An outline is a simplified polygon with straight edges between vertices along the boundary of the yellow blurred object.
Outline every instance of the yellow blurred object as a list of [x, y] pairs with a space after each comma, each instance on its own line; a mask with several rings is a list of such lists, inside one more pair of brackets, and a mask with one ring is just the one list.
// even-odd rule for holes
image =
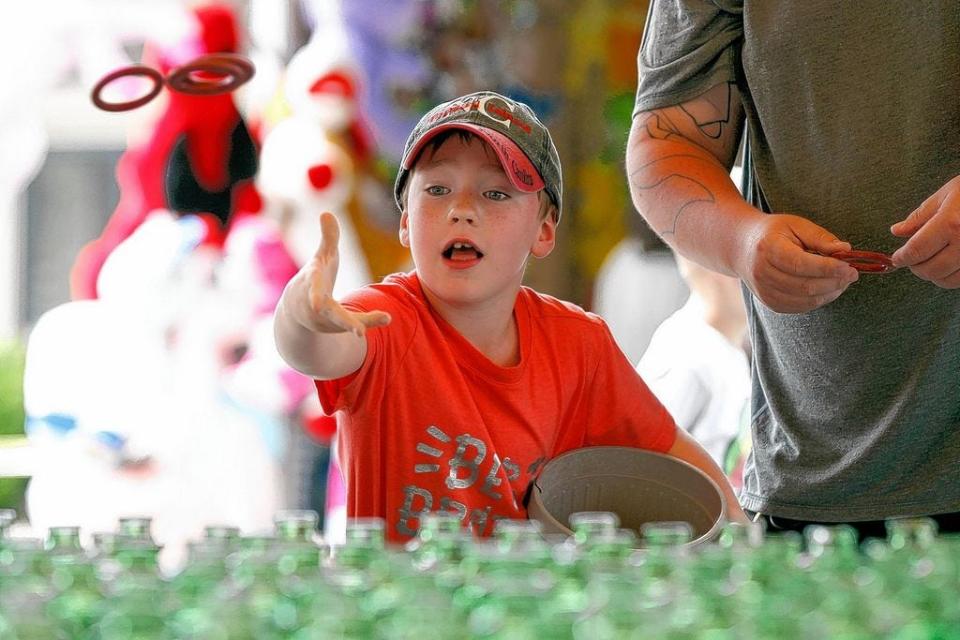
[[292, 115], [292, 109], [285, 95], [285, 86], [283, 81], [279, 82], [271, 99], [265, 106], [262, 113], [261, 129], [260, 134], [262, 141], [273, 127], [280, 122]]
[[577, 167], [575, 186], [580, 195], [576, 224], [577, 241], [574, 246], [574, 257], [580, 271], [588, 275], [591, 280], [595, 277], [607, 254], [625, 235], [623, 212], [626, 206], [624, 179], [619, 166], [606, 164], [596, 158]]
[[565, 76], [565, 89], [570, 94], [576, 94], [583, 90], [588, 80], [596, 71], [596, 65], [605, 61], [606, 53], [605, 31], [609, 16], [608, 3], [604, 0], [589, 0], [580, 4], [569, 20], [569, 37], [568, 50], [577, 54], [569, 57], [569, 64]]
[[397, 226], [397, 231], [390, 233], [373, 224], [367, 215], [360, 201], [359, 194], [355, 193], [348, 204], [348, 212], [353, 223], [361, 246], [367, 261], [371, 275], [375, 281], [380, 281], [385, 276], [395, 272], [407, 270], [412, 267], [408, 250], [400, 244], [398, 236], [399, 222], [399, 213], [396, 214]]

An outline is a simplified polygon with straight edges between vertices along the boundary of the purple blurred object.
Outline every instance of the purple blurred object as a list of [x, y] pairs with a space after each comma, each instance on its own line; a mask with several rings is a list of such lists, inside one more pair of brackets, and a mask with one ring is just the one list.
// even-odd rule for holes
[[343, 17], [351, 47], [364, 74], [364, 86], [360, 98], [361, 106], [375, 135], [380, 150], [392, 161], [399, 162], [407, 136], [422, 114], [396, 103], [395, 96], [399, 93], [419, 94], [431, 79], [431, 64], [413, 45], [423, 24], [425, 4], [420, 0], [396, 0], [389, 2], [378, 0], [353, 0], [343, 3]]

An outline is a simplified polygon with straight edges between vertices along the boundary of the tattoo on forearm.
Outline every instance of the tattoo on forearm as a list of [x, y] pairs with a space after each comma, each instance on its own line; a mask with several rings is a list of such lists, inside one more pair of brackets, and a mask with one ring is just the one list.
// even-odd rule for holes
[[[640, 139], [647, 137], [658, 140], [681, 140], [685, 143], [691, 143], [710, 155], [678, 154], [668, 155], [641, 166], [630, 175], [630, 181], [638, 198], [670, 181], [670, 190], [685, 195], [679, 207], [671, 218], [669, 227], [656, 230], [663, 238], [675, 235], [680, 218], [693, 205], [699, 203], [716, 203], [715, 195], [704, 183], [689, 175], [676, 171], [663, 175], [655, 171], [651, 173], [657, 177], [648, 184], [641, 181], [654, 164], [679, 160], [682, 165], [697, 161], [710, 163], [712, 159], [725, 157], [730, 152], [723, 147], [734, 138], [729, 129], [733, 116], [731, 83], [716, 87], [699, 98], [676, 107], [649, 112], [641, 123]], [[663, 172], [671, 170], [664, 167]]]
[[[719, 85], [699, 98], [676, 107], [661, 109], [649, 112], [642, 124], [648, 136], [654, 139], [665, 140], [673, 138], [679, 138], [694, 144], [719, 157], [725, 150], [717, 147], [717, 141], [722, 142], [723, 134], [728, 132], [733, 112], [731, 108], [732, 92], [729, 84]], [[696, 130], [706, 140], [699, 140], [684, 119], [688, 119], [694, 126]]]
[[647, 184], [640, 181], [639, 174], [643, 174], [653, 164], [681, 159], [685, 161], [706, 161], [702, 157], [689, 154], [673, 154], [653, 161], [642, 166], [632, 173], [629, 179], [634, 188], [636, 193], [653, 190], [669, 181], [675, 181], [674, 190], [678, 192], [682, 190], [687, 196], [671, 218], [669, 227], [655, 230], [664, 240], [669, 236], [675, 235], [680, 218], [690, 206], [699, 203], [715, 203], [716, 199], [712, 191], [705, 185], [697, 179], [678, 173], [671, 173], [665, 176], [657, 178], [654, 182]]
[[649, 114], [641, 123], [646, 135], [650, 138], [659, 140], [682, 139], [683, 141], [692, 143], [708, 152], [713, 152], [701, 142], [686, 135], [677, 127], [665, 111], [657, 111]]

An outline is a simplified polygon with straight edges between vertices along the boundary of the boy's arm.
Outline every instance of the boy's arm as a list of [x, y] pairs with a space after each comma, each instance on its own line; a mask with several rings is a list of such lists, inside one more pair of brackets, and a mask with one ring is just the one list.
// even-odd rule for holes
[[340, 305], [332, 296], [339, 260], [338, 248], [339, 228], [336, 217], [328, 211], [320, 215], [321, 244], [311, 261], [304, 265], [285, 287], [274, 316], [274, 334], [279, 353], [289, 365], [298, 371], [313, 378], [325, 380], [341, 378], [359, 369], [366, 355], [367, 343], [365, 335], [366, 328], [389, 325], [390, 315], [381, 311], [358, 313], [349, 311]]
[[723, 472], [704, 449], [684, 430], [677, 428], [676, 440], [672, 447], [667, 451], [668, 455], [687, 462], [706, 474], [715, 482], [723, 494], [726, 502], [725, 515], [728, 521], [746, 523], [750, 521], [743, 511], [729, 481]]

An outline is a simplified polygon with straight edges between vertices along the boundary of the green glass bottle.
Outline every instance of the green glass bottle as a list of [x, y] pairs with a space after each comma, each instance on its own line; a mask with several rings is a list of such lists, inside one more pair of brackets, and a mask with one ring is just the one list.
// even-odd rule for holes
[[496, 547], [491, 547], [491, 556], [485, 570], [476, 574], [472, 580], [481, 586], [485, 596], [476, 602], [467, 617], [467, 628], [472, 638], [505, 640], [510, 639], [532, 639], [542, 637], [540, 606], [555, 584], [551, 574], [512, 552], [498, 554]]
[[17, 514], [14, 509], [8, 509], [0, 509], [0, 547], [3, 543], [3, 540], [7, 537], [9, 529], [16, 520]]
[[65, 562], [71, 563], [76, 559], [86, 559], [87, 555], [81, 543], [80, 534], [80, 528], [75, 526], [56, 526], [50, 528], [48, 534], [45, 545], [48, 556], [53, 565]]
[[177, 595], [181, 606], [194, 606], [210, 595], [217, 585], [227, 577], [227, 567], [226, 562], [230, 549], [219, 539], [205, 539], [201, 541], [189, 543], [187, 559], [185, 566], [170, 582], [170, 586]]
[[226, 559], [230, 549], [227, 541], [219, 537], [206, 537], [202, 540], [188, 544], [188, 557], [185, 567], [167, 584], [175, 598], [176, 610], [167, 622], [177, 640], [226, 640], [230, 637], [221, 617], [222, 612], [216, 607], [215, 596], [217, 589], [227, 577]]
[[932, 547], [937, 540], [938, 528], [936, 521], [931, 518], [923, 517], [903, 518], [890, 519], [885, 522], [887, 534], [887, 542], [891, 548], [897, 551], [909, 549], [921, 554]]
[[155, 544], [151, 531], [152, 527], [152, 518], [139, 516], [122, 517], [118, 521], [118, 537], [124, 540], [138, 540], [150, 543]]
[[277, 537], [261, 536], [242, 536], [238, 549], [227, 557], [228, 577], [217, 585], [213, 599], [215, 609], [223, 626], [227, 628], [229, 640], [270, 640], [278, 636], [273, 623], [274, 610], [279, 596], [278, 585], [281, 575], [278, 569], [281, 542]]
[[276, 555], [277, 572], [280, 577], [299, 575], [317, 570], [321, 563], [321, 550], [317, 528], [319, 517], [317, 512], [309, 510], [287, 510], [276, 513], [275, 526], [276, 540], [273, 551]]
[[62, 554], [54, 563], [51, 580], [56, 592], [45, 609], [58, 630], [58, 638], [67, 639], [93, 638], [96, 627], [106, 611], [106, 602], [104, 593], [93, 561], [85, 556], [73, 554]]
[[0, 555], [0, 614], [10, 631], [10, 637], [19, 640], [47, 640], [58, 637], [55, 623], [46, 612], [46, 608], [54, 593], [50, 578], [50, 564], [40, 539], [8, 538]]
[[149, 638], [157, 640], [166, 640], [174, 637], [167, 623], [175, 610], [175, 602], [160, 573], [157, 561], [160, 548], [154, 543], [146, 539], [142, 532], [120, 539], [116, 552], [116, 571], [107, 580], [105, 590], [107, 594], [106, 611], [97, 626], [98, 639], [107, 640], [145, 640]]
[[96, 561], [114, 557], [119, 541], [119, 535], [115, 532], [96, 532], [91, 535], [92, 542], [91, 557]]
[[535, 520], [513, 519], [501, 519], [496, 522], [493, 533], [493, 538], [501, 549], [506, 550], [525, 547], [529, 545], [539, 545], [544, 543], [542, 523]]
[[233, 548], [239, 545], [241, 537], [240, 528], [235, 526], [221, 525], [209, 525], [204, 528], [204, 540], [221, 542], [228, 547]]
[[373, 637], [373, 618], [364, 606], [365, 594], [369, 592], [369, 584], [362, 589], [356, 589], [356, 572], [336, 568], [332, 568], [327, 576], [329, 579], [318, 583], [315, 600], [306, 612], [305, 621], [302, 627], [286, 636], [294, 640], [368, 640]]
[[613, 512], [578, 512], [569, 515], [569, 522], [575, 543], [579, 545], [585, 544], [594, 535], [612, 534], [620, 527], [620, 518]]
[[389, 574], [374, 585], [362, 601], [363, 611], [371, 622], [374, 637], [379, 639], [396, 638], [400, 640], [429, 637], [458, 639], [465, 638], [466, 618], [453, 606], [452, 597], [454, 589], [450, 582], [444, 580], [440, 571], [421, 571], [397, 556]]
[[280, 541], [303, 541], [315, 543], [317, 536], [317, 525], [320, 517], [316, 511], [308, 510], [283, 510], [276, 513], [274, 518], [276, 538]]
[[472, 542], [473, 537], [463, 526], [460, 518], [457, 514], [446, 512], [431, 512], [420, 516], [420, 527], [416, 537], [407, 544], [406, 549], [411, 553], [414, 564], [422, 570], [437, 566], [448, 566], [462, 561], [464, 548]]
[[332, 562], [336, 567], [362, 572], [369, 572], [372, 577], [381, 577], [386, 570], [386, 524], [384, 519], [378, 518], [358, 518], [347, 520], [344, 544], [331, 549]]
[[639, 543], [636, 533], [628, 529], [619, 529], [612, 532], [595, 533], [583, 546], [581, 561], [589, 566], [588, 572], [592, 573], [601, 572], [617, 572], [626, 566], [628, 560], [634, 553]]
[[[900, 634], [906, 637], [926, 637], [935, 638], [960, 636], [960, 605], [956, 596], [960, 582], [957, 571], [960, 564], [960, 539], [956, 535], [944, 536], [938, 534], [936, 522], [929, 518], [902, 518], [887, 520], [887, 551], [882, 563], [878, 562], [878, 569], [886, 578], [890, 601], [897, 603], [901, 609], [906, 629]], [[901, 579], [892, 578], [899, 575]]]

